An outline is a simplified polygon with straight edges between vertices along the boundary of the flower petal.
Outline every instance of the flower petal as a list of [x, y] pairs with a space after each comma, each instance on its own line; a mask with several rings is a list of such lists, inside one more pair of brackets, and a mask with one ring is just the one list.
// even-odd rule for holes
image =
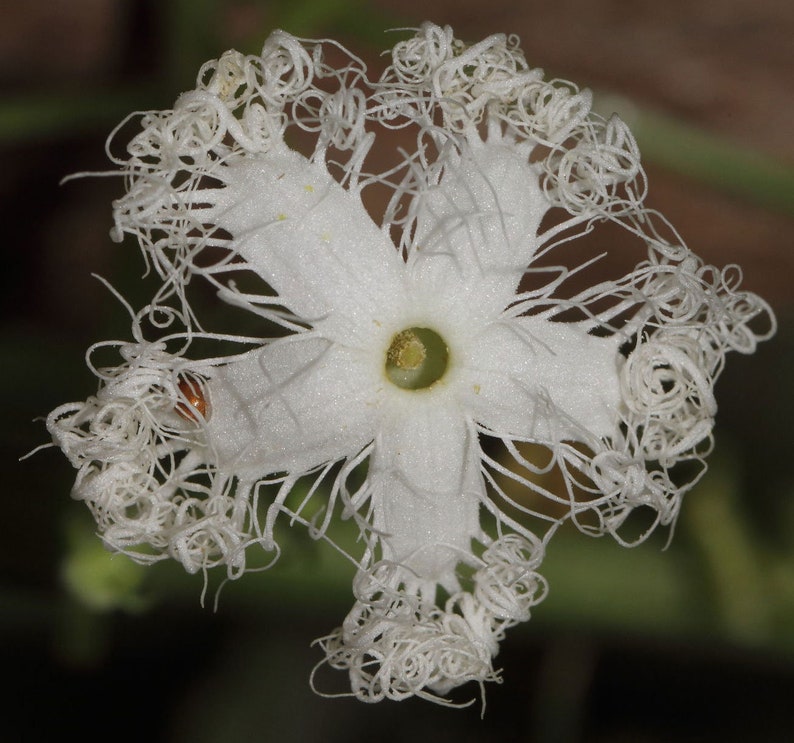
[[376, 442], [371, 466], [373, 526], [382, 533], [383, 558], [403, 564], [414, 571], [420, 579], [439, 582], [447, 587], [455, 585], [454, 571], [456, 564], [471, 554], [471, 539], [480, 537], [479, 506], [484, 496], [484, 487], [479, 470], [477, 433], [445, 390], [440, 393], [407, 393], [403, 404], [396, 405], [384, 418], [384, 423]]
[[540, 187], [537, 169], [528, 162], [526, 152], [502, 142], [478, 143], [462, 152], [448, 148], [442, 155], [443, 173], [438, 184], [426, 187], [417, 198], [417, 227], [409, 263], [413, 277], [426, 285], [434, 283], [441, 292], [451, 277], [457, 277], [454, 294], [466, 293], [462, 301], [482, 308], [492, 317], [507, 305], [539, 243], [537, 236], [539, 224], [549, 206]]
[[282, 148], [264, 154], [234, 161], [218, 169], [215, 175], [226, 184], [224, 188], [199, 190], [195, 198], [212, 205], [199, 211], [202, 219], [215, 224], [232, 235], [232, 247], [265, 280], [276, 290], [282, 303], [299, 317], [311, 321], [333, 314], [336, 319], [348, 320], [350, 326], [371, 324], [373, 319], [378, 320], [378, 307], [393, 305], [402, 292], [403, 264], [392, 242], [368, 216], [358, 196], [339, 185], [322, 165], [310, 161], [297, 152]]
[[325, 463], [355, 454], [374, 437], [377, 409], [377, 388], [381, 381], [372, 378], [371, 365], [363, 363], [355, 351], [308, 334], [304, 336], [292, 336], [250, 352], [215, 370], [208, 384], [211, 411], [207, 424], [207, 436], [219, 467], [241, 477], [257, 478], [275, 472], [302, 473]]
[[621, 336], [597, 337], [589, 334], [584, 323], [551, 322], [530, 317], [522, 317], [490, 325], [467, 350], [467, 358], [463, 366], [460, 391], [474, 419], [497, 434], [546, 442], [566, 440], [589, 441], [591, 437], [610, 436], [616, 432], [621, 401], [619, 371], [623, 361], [618, 349], [625, 339]]

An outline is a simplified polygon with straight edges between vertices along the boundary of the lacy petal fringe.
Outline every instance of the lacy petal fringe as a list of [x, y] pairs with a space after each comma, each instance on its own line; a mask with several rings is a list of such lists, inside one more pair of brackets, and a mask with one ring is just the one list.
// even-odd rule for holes
[[108, 548], [126, 553], [138, 562], [148, 563], [169, 557], [179, 560], [190, 574], [217, 565], [226, 565], [231, 577], [245, 570], [245, 547], [252, 537], [246, 532], [249, 504], [230, 495], [231, 482], [208, 466], [202, 456], [201, 415], [185, 394], [205, 384], [201, 375], [164, 350], [163, 344], [121, 344], [119, 349], [127, 364], [114, 369], [103, 369], [99, 374], [104, 383], [97, 395], [83, 402], [57, 407], [47, 418], [47, 429], [78, 472], [72, 496], [87, 503]]
[[[305, 41], [278, 30], [267, 39], [260, 56], [229, 52], [201, 67], [195, 89], [180, 96], [170, 110], [134, 114], [112, 134], [107, 151], [133, 119], [139, 127], [121, 156], [110, 154], [126, 187], [113, 206], [113, 239], [135, 238], [159, 286], [141, 310], [130, 309], [133, 341], [99, 343], [89, 351], [89, 365], [99, 380], [97, 395], [53, 410], [46, 428], [78, 472], [72, 496], [87, 503], [106, 546], [143, 563], [175, 558], [191, 573], [222, 565], [232, 579], [251, 569], [246, 557], [254, 545], [278, 557], [278, 524], [301, 522], [313, 538], [333, 540], [336, 519], [351, 519], [362, 534], [352, 610], [340, 628], [318, 641], [328, 666], [348, 672], [353, 697], [368, 702], [417, 696], [441, 703], [460, 684], [500, 680], [492, 663], [506, 630], [529, 617], [548, 589], [538, 570], [548, 541], [563, 522], [630, 546], [677, 519], [682, 499], [705, 471], [716, 410], [714, 387], [728, 352], [750, 353], [775, 331], [774, 317], [763, 299], [740, 289], [741, 271], [704, 265], [660, 215], [645, 207], [646, 179], [635, 140], [619, 117], [602, 118], [591, 111], [591, 93], [528, 66], [515, 37], [498, 35], [467, 45], [446, 28], [426, 24], [395, 46], [381, 78], [372, 81], [362, 61], [332, 41]], [[395, 338], [430, 329], [446, 364], [423, 389], [398, 388], [383, 371]], [[603, 256], [573, 250], [577, 239], [605, 224], [626, 232], [640, 247], [631, 271], [577, 288]], [[243, 336], [221, 316], [204, 318], [190, 296], [202, 282], [259, 331]], [[651, 525], [638, 536], [628, 523], [636, 510], [652, 513]], [[372, 192], [382, 215], [373, 221], [363, 203]], [[116, 349], [120, 360], [107, 368], [94, 360]], [[302, 155], [286, 143], [302, 142]]]
[[363, 702], [376, 702], [385, 698], [399, 700], [414, 696], [440, 701], [450, 690], [467, 682], [500, 681], [499, 672], [494, 670], [492, 660], [497, 654], [506, 629], [530, 618], [530, 609], [545, 597], [548, 584], [535, 570], [543, 559], [543, 546], [511, 533], [501, 538], [486, 549], [473, 576], [471, 591], [460, 591], [449, 598], [442, 610], [415, 590], [415, 576], [409, 576], [401, 566], [381, 561], [369, 571], [360, 573], [354, 585], [356, 602], [341, 628], [317, 642], [326, 654], [325, 662], [333, 668], [348, 671], [353, 696]]

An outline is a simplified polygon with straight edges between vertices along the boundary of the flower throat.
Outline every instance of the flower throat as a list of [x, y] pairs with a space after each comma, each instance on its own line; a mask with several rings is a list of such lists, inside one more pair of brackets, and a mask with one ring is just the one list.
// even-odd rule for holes
[[387, 376], [392, 383], [401, 388], [411, 390], [418, 390], [428, 388], [444, 376], [448, 365], [449, 351], [444, 339], [432, 329], [413, 327], [401, 331], [394, 336], [386, 355], [385, 371]]

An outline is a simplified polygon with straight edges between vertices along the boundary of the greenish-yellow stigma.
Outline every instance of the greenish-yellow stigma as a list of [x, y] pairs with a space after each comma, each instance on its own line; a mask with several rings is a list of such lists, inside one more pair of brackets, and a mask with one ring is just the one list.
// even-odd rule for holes
[[442, 378], [448, 366], [449, 350], [443, 338], [436, 332], [428, 328], [412, 327], [401, 331], [394, 336], [386, 355], [385, 371], [387, 376], [392, 383], [404, 389], [417, 390], [429, 387]]

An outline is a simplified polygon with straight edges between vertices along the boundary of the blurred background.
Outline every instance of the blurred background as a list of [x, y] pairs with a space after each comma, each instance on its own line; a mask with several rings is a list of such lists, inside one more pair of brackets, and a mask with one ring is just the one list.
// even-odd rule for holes
[[[293, 741], [530, 741], [537, 743], [703, 741], [788, 741], [794, 739], [794, 480], [790, 464], [794, 408], [794, 5], [788, 0], [562, 0], [521, 4], [504, 0], [377, 0], [25, 0], [0, 9], [0, 206], [3, 223], [1, 441], [7, 479], [2, 499], [5, 546], [0, 587], [0, 662], [12, 692], [2, 694], [1, 740]], [[54, 448], [18, 463], [18, 458], [47, 439], [41, 417], [58, 404], [87, 397], [96, 390], [82, 357], [91, 342], [127, 336], [126, 313], [90, 273], [102, 274], [134, 303], [143, 265], [137, 250], [109, 242], [110, 201], [121, 192], [115, 178], [58, 182], [75, 171], [105, 170], [104, 141], [111, 128], [131, 110], [168, 108], [179, 92], [192, 88], [199, 64], [233, 47], [252, 54], [277, 26], [304, 37], [336, 37], [377, 69], [385, 64], [380, 52], [395, 43], [384, 29], [414, 27], [424, 20], [452, 25], [459, 38], [475, 41], [494, 31], [519, 34], [529, 64], [594, 89], [602, 111], [619, 110], [635, 127], [650, 179], [649, 204], [663, 212], [706, 263], [741, 263], [747, 288], [769, 300], [779, 317], [779, 333], [752, 357], [731, 356], [718, 385], [717, 445], [708, 475], [686, 501], [671, 546], [663, 534], [630, 552], [605, 539], [557, 538], [543, 567], [552, 591], [528, 624], [511, 631], [498, 659], [506, 683], [488, 687], [484, 720], [478, 704], [459, 712], [416, 701], [370, 705], [313, 696], [307, 678], [321, 654], [308, 643], [339, 625], [350, 605], [350, 569], [296, 529], [277, 568], [225, 586], [216, 611], [212, 604], [222, 576], [211, 576], [202, 607], [203, 580], [164, 563], [147, 570], [103, 552], [85, 508], [68, 498], [74, 472]], [[322, 688], [339, 692], [345, 679], [328, 674], [317, 680]], [[455, 697], [461, 701], [478, 695], [475, 687]]]

